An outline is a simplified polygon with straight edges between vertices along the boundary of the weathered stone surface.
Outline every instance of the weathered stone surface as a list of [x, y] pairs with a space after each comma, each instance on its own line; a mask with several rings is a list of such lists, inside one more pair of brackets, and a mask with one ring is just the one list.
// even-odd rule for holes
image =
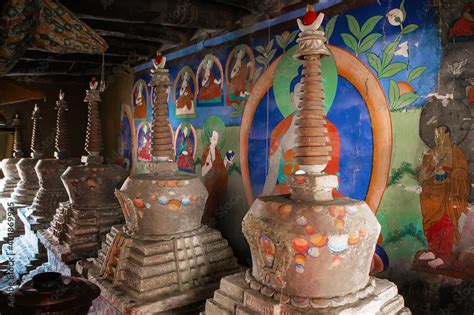
[[16, 204], [24, 206], [30, 206], [39, 188], [39, 184], [38, 177], [34, 168], [39, 159], [29, 158], [22, 158], [17, 164], [18, 173], [20, 177], [20, 180], [17, 185], [12, 194], [12, 199]]
[[32, 204], [30, 208], [30, 215], [40, 222], [50, 222], [60, 202], [68, 201], [68, 196], [65, 188], [61, 180], [61, 176], [68, 167], [79, 163], [79, 159], [40, 159], [35, 167], [35, 171], [38, 177], [40, 187], [35, 196]]
[[[302, 84], [303, 95], [298, 103], [295, 159], [301, 168], [288, 178], [292, 196], [273, 196], [261, 197], [254, 201], [242, 223], [242, 231], [250, 246], [252, 258], [252, 269], [239, 276], [245, 280], [246, 285], [239, 283], [236, 276], [222, 281], [221, 288], [206, 305], [211, 313], [228, 310], [233, 314], [279, 314], [294, 315], [317, 314], [380, 314], [382, 309], [387, 314], [398, 314], [403, 308], [403, 299], [398, 295], [396, 286], [388, 281], [370, 278], [369, 274], [376, 244], [380, 231], [380, 226], [372, 211], [364, 201], [353, 200], [334, 193], [338, 183], [338, 177], [326, 174], [324, 170], [329, 159], [330, 148], [323, 109], [324, 90], [319, 59], [328, 54], [325, 44], [324, 32], [320, 28], [324, 15], [308, 12], [304, 22], [298, 19], [300, 31], [295, 58], [303, 60]], [[230, 288], [229, 282], [235, 282], [234, 286], [243, 290], [243, 301], [239, 301], [240, 295], [226, 294], [226, 288]], [[235, 306], [227, 299], [232, 296], [238, 297]], [[310, 16], [315, 17], [309, 23]]]
[[[123, 227], [113, 227], [99, 251], [95, 266], [88, 271], [88, 278], [102, 287], [102, 301], [98, 307], [102, 309], [114, 309], [121, 313], [146, 314], [173, 310], [202, 301], [209, 297], [218, 286], [220, 278], [239, 270], [236, 259], [228, 245], [219, 232], [201, 225], [201, 219], [208, 194], [204, 186], [196, 176], [178, 173], [176, 164], [169, 161], [171, 138], [171, 132], [167, 134], [154, 135], [152, 141], [152, 161], [147, 165], [151, 174], [131, 175], [116, 194], [122, 208], [126, 222]], [[157, 94], [153, 97], [154, 131], [159, 130], [162, 124], [167, 123], [167, 94], [170, 82], [161, 60], [152, 73], [152, 84]], [[153, 146], [157, 144], [167, 144], [164, 148]], [[111, 307], [102, 306], [108, 303]]]
[[[225, 277], [221, 281], [220, 289], [214, 293], [214, 298], [206, 301], [205, 314], [249, 314], [253, 315], [260, 314], [286, 314], [290, 315], [329, 314], [345, 314], [349, 315], [356, 314], [384, 314], [388, 315], [395, 314], [412, 314], [404, 305], [403, 297], [400, 296], [395, 285], [387, 280], [372, 278], [374, 282], [374, 290], [370, 295], [353, 303], [338, 307], [320, 309], [316, 309], [309, 307], [302, 308], [293, 306], [275, 299], [267, 297], [252, 289], [245, 282], [243, 272]], [[243, 300], [234, 299], [235, 294], [233, 292], [236, 288], [243, 293]]]
[[3, 159], [1, 163], [2, 170], [4, 177], [0, 181], [0, 198], [10, 198], [20, 179], [16, 165], [19, 162], [20, 158], [10, 158], [6, 159]]

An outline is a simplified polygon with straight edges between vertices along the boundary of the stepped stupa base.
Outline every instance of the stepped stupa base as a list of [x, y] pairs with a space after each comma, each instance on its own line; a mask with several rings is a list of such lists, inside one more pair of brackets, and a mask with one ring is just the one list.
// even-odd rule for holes
[[16, 165], [21, 158], [8, 158], [2, 160], [1, 165], [2, 163], [2, 169], [4, 176], [0, 181], [0, 198], [10, 198], [16, 187], [20, 179]]
[[15, 255], [14, 262], [14, 270], [15, 274], [18, 278], [22, 278], [23, 276], [42, 264], [47, 261], [47, 256], [45, 248], [39, 241], [37, 237], [37, 231], [45, 227], [45, 225], [37, 222], [27, 215], [28, 208], [19, 208], [16, 213], [23, 224], [24, 230], [24, 234], [21, 235], [14, 238], [12, 242], [13, 246], [12, 251], [9, 244], [4, 244], [2, 248], [2, 254], [5, 258], [13, 254]]
[[[206, 301], [205, 310], [201, 315], [221, 315], [240, 314], [245, 315], [274, 314], [297, 315], [322, 314], [363, 314], [367, 315], [372, 314], [383, 314], [387, 315], [394, 314], [402, 314], [407, 315], [411, 314], [410, 310], [404, 306], [404, 300], [402, 296], [398, 294], [397, 286], [388, 280], [373, 278], [369, 279], [373, 285], [373, 287], [370, 294], [360, 299], [357, 298], [357, 294], [363, 294], [358, 292], [344, 297], [338, 297], [331, 299], [327, 299], [329, 303], [337, 304], [340, 306], [312, 308], [309, 304], [305, 307], [298, 307], [293, 305], [290, 299], [277, 292], [272, 295], [268, 291], [264, 290], [262, 285], [257, 286], [254, 279], [251, 279], [250, 270], [245, 273], [239, 273], [225, 277], [221, 281], [220, 288], [214, 293], [214, 297]], [[265, 294], [263, 294], [258, 290], [262, 290]]]
[[[195, 230], [174, 235], [168, 235], [160, 236], [161, 240], [140, 240], [124, 234], [121, 226], [114, 226], [108, 235], [93, 267], [88, 270], [88, 278], [101, 288], [102, 303], [114, 308], [120, 313], [147, 314], [167, 311], [204, 301], [211, 296], [218, 287], [220, 278], [236, 272], [240, 269], [227, 242], [218, 231], [203, 226]], [[106, 256], [111, 252], [116, 253], [121, 251], [125, 260], [121, 262], [121, 269], [125, 276], [119, 283], [115, 283], [101, 274], [101, 267], [108, 260]], [[118, 239], [122, 247], [116, 247]]]
[[111, 314], [134, 314], [138, 315], [153, 314], [170, 314], [169, 311], [173, 309], [173, 314], [178, 313], [182, 307], [188, 309], [190, 304], [196, 309], [190, 311], [188, 314], [198, 314], [198, 302], [202, 302], [208, 297], [212, 296], [215, 290], [217, 290], [219, 283], [215, 282], [210, 284], [181, 292], [168, 295], [159, 296], [153, 299], [137, 301], [120, 291], [115, 289], [110, 281], [102, 281], [92, 269], [89, 273], [89, 280], [99, 286], [101, 290], [101, 296], [94, 301], [93, 305], [98, 314], [109, 314], [106, 312], [111, 312]]
[[0, 187], [0, 198], [11, 198], [11, 196], [20, 180], [20, 178], [4, 178], [1, 180]]
[[[5, 213], [5, 217], [0, 224], [0, 248], [10, 239], [14, 238], [23, 234], [24, 232], [24, 227], [23, 223], [18, 216], [17, 212], [18, 208], [9, 198], [0, 198], [0, 206]], [[13, 223], [9, 223], [9, 220], [13, 222]], [[11, 217], [14, 219], [8, 219]]]
[[20, 206], [24, 207], [29, 206], [31, 205], [33, 201], [37, 191], [38, 191], [39, 187], [31, 187], [33, 188], [25, 189], [15, 189], [15, 192], [11, 195], [14, 200], [14, 202]]
[[59, 205], [50, 227], [46, 230], [42, 231], [43, 239], [53, 246], [60, 245], [60, 249], [56, 250], [60, 255], [63, 262], [68, 263], [69, 261], [92, 257], [96, 257], [101, 244], [110, 230], [111, 226], [122, 223], [122, 210], [118, 204], [103, 205], [92, 208], [79, 208], [73, 205], [69, 202], [64, 202]]

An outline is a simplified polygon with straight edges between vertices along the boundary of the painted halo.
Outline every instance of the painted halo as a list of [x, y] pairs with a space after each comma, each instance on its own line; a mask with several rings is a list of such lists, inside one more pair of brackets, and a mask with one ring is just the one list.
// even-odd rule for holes
[[[387, 100], [382, 87], [377, 79], [364, 63], [352, 54], [341, 48], [331, 45], [327, 45], [335, 59], [338, 75], [348, 80], [360, 94], [366, 104], [372, 124], [373, 140], [373, 155], [372, 172], [368, 191], [366, 197], [366, 202], [375, 214], [382, 199], [389, 177], [392, 148], [392, 128], [391, 117]], [[240, 145], [242, 181], [247, 201], [250, 207], [255, 199], [253, 194], [248, 157], [248, 145], [251, 126], [255, 113], [260, 101], [273, 85], [273, 79], [278, 63], [282, 56], [278, 56], [271, 64], [255, 84], [246, 104], [242, 117], [240, 132]]]
[[432, 96], [424, 106], [420, 115], [419, 128], [419, 134], [421, 139], [427, 146], [431, 148], [435, 147], [435, 129], [441, 125], [445, 125], [449, 127], [451, 132], [451, 140], [458, 145], [464, 141], [470, 131], [472, 123], [471, 111], [468, 105], [461, 101], [455, 100], [449, 100], [447, 106], [443, 106], [443, 101]]

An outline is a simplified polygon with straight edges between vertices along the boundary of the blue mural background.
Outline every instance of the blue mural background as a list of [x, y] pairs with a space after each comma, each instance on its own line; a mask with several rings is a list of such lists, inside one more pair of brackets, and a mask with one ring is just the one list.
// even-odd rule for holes
[[[395, 129], [399, 125], [398, 121], [406, 121], [411, 123], [403, 133], [418, 140], [417, 116], [428, 95], [436, 90], [440, 62], [440, 42], [430, 0], [410, 1], [382, 1], [346, 12], [336, 17], [326, 16], [324, 25], [326, 33], [333, 22], [333, 29], [329, 37], [329, 44], [342, 48], [354, 54], [379, 78], [379, 82], [391, 107], [392, 119]], [[341, 145], [339, 169], [340, 181], [340, 193], [356, 199], [365, 199], [369, 185], [372, 169], [373, 149], [372, 126], [366, 105], [360, 94], [348, 80], [338, 77], [336, 95], [326, 116], [338, 129]], [[278, 105], [273, 88], [261, 99], [251, 126], [249, 141], [249, 164], [252, 187], [255, 197], [261, 193], [267, 175], [271, 132], [285, 117]], [[205, 55], [211, 53], [219, 59], [224, 69], [230, 51], [239, 44], [249, 45], [257, 57], [262, 55], [261, 51], [273, 40], [270, 50], [271, 59], [266, 65], [256, 61], [256, 67], [262, 68], [261, 75], [270, 63], [296, 44], [294, 37], [283, 49], [276, 39], [284, 33], [281, 24], [244, 38], [234, 38], [220, 46], [208, 47], [184, 58], [172, 60], [167, 65], [172, 83], [183, 66], [190, 66], [196, 74], [199, 65]], [[202, 152], [200, 130], [208, 116], [218, 115], [226, 124], [226, 140], [225, 149], [233, 149], [239, 159], [239, 131], [242, 116], [234, 115], [236, 109], [223, 103], [219, 106], [207, 107], [196, 106], [195, 118], [178, 119], [175, 114], [175, 107], [172, 87], [169, 105], [169, 120], [174, 131], [183, 120], [192, 123], [198, 134], [197, 139], [198, 145], [196, 158], [199, 159]], [[248, 256], [243, 238], [236, 227], [249, 208], [244, 198], [237, 202], [229, 201], [230, 209], [219, 219], [224, 235], [237, 250]], [[379, 217], [384, 235], [392, 233], [395, 225], [407, 225], [404, 219], [397, 219], [397, 224], [389, 224], [397, 197], [386, 192]], [[369, 19], [376, 22], [366, 36], [354, 44], [348, 44], [348, 35], [354, 34], [350, 26], [351, 16], [358, 22], [359, 31]], [[243, 196], [243, 191], [237, 158], [229, 180], [228, 196]], [[419, 157], [400, 157], [396, 152], [405, 152], [400, 144], [403, 139], [396, 139], [402, 130], [394, 130], [393, 167], [399, 166], [400, 159], [416, 161]], [[374, 39], [369, 48], [356, 54], [354, 47], [360, 47], [369, 36]], [[283, 28], [287, 36], [297, 30], [296, 21], [292, 20]], [[419, 208], [406, 210], [417, 214], [410, 216], [418, 230], [420, 225]], [[149, 83], [149, 68], [136, 74], [135, 80], [143, 79]], [[400, 25], [395, 25], [389, 16], [403, 14]], [[376, 70], [375, 57], [387, 61], [383, 68]], [[151, 93], [149, 93], [148, 119], [151, 120]], [[227, 88], [224, 82], [223, 96]], [[199, 173], [198, 161], [195, 172]]]

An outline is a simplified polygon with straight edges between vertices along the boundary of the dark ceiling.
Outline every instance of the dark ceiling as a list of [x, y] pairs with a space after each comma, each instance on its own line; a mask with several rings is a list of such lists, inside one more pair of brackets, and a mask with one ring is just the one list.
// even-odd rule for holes
[[[277, 0], [214, 0], [210, 1], [194, 0], [163, 0], [157, 1], [141, 0], [58, 0], [85, 23], [94, 29], [96, 33], [104, 38], [109, 47], [105, 53], [105, 72], [109, 75], [128, 70], [133, 66], [148, 60], [159, 50], [166, 52], [187, 46], [191, 43], [236, 29], [254, 24], [255, 22], [275, 16], [282, 12], [298, 8], [317, 1]], [[62, 82], [82, 80], [93, 75], [101, 75], [102, 54], [98, 55], [78, 53], [68, 54], [60, 54], [44, 51], [30, 47], [6, 76], [19, 81], [27, 82], [62, 81]], [[374, 1], [366, 0], [344, 0], [339, 4], [330, 8], [328, 13], [333, 14]]]

